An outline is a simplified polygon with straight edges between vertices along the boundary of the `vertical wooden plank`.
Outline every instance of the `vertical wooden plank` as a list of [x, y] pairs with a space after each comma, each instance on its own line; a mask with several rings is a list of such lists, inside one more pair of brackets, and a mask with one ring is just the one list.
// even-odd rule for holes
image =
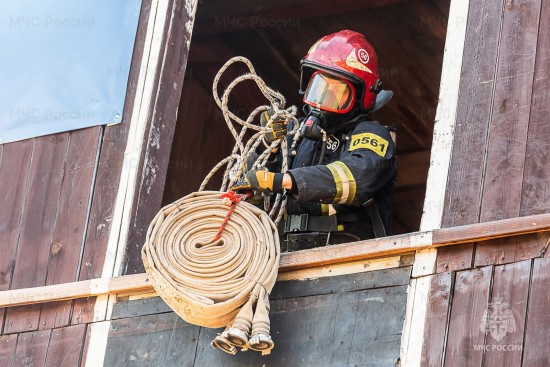
[[[94, 324], [85, 324], [86, 327], [85, 334], [84, 338], [82, 355], [81, 360], [81, 364], [79, 364], [83, 367], [87, 367], [86, 361], [87, 361], [89, 351], [92, 353], [94, 352], [89, 350], [90, 344], [90, 340], [91, 330]], [[94, 325], [102, 324], [98, 323]], [[107, 323], [108, 322], [104, 322], [102, 323]]]
[[[144, 45], [151, 5], [151, 0], [142, 0], [128, 81], [123, 112], [123, 122], [117, 125], [104, 127], [103, 136], [100, 146], [100, 155], [93, 190], [92, 199], [79, 272], [77, 280], [86, 280], [101, 277], [103, 270], [112, 223], [125, 153], [130, 123], [132, 115], [143, 54]], [[78, 300], [74, 302], [74, 314], [79, 315], [78, 319], [73, 316], [71, 323], [84, 320], [92, 320], [95, 298], [91, 300]], [[91, 314], [85, 316], [82, 312], [91, 310]]]
[[548, 240], [548, 233], [536, 233], [509, 238], [488, 240], [477, 243], [477, 248], [475, 256], [475, 266], [495, 265], [515, 262], [542, 256], [542, 251]]
[[48, 348], [47, 357], [45, 364], [45, 367], [72, 367], [79, 366], [82, 351], [85, 337], [86, 325], [81, 325], [72, 326], [54, 329], [51, 332], [51, 336]]
[[428, 295], [428, 302], [426, 314], [421, 362], [421, 366], [428, 367], [439, 367], [442, 365], [446, 336], [446, 328], [447, 326], [451, 301], [453, 277], [453, 273], [447, 272], [431, 276], [430, 288]]
[[79, 277], [79, 281], [101, 277], [111, 228], [117, 194], [119, 186], [129, 129], [129, 124], [131, 120], [143, 53], [144, 44], [151, 4], [151, 0], [143, 0], [141, 7], [131, 64], [123, 113], [124, 120], [121, 124], [105, 127], [101, 144], [98, 166], [93, 191], [93, 196], [84, 246]]
[[447, 340], [444, 359], [444, 367], [451, 367], [455, 366], [460, 367], [466, 366], [471, 367], [476, 367], [481, 366], [483, 351], [482, 347], [479, 351], [477, 346], [483, 347], [485, 334], [481, 327], [484, 313], [487, 309], [492, 271], [492, 267], [485, 267], [481, 268], [457, 272], [454, 289], [452, 307], [450, 317]]
[[513, 262], [515, 258], [517, 244], [518, 240], [517, 237], [509, 237], [511, 238], [494, 239], [478, 242], [476, 248], [474, 263], [476, 267], [481, 266], [503, 264]]
[[484, 366], [489, 367], [515, 367], [521, 365], [525, 319], [526, 315], [531, 267], [531, 260], [495, 267], [491, 298], [485, 319], [486, 335]]
[[[445, 201], [441, 224], [442, 228], [475, 223], [479, 222], [479, 214], [483, 177], [484, 155], [495, 82], [495, 64], [497, 60], [503, 9], [503, 0], [483, 0], [470, 2], [461, 75], [453, 145], [445, 195]], [[467, 245], [439, 251], [437, 263], [441, 266], [447, 265], [448, 270], [463, 269], [462, 263], [472, 263], [474, 246]]]
[[79, 281], [101, 277], [104, 259], [111, 226], [111, 221], [117, 194], [125, 148], [128, 128], [128, 124], [122, 123], [117, 125], [104, 127], [104, 135], [102, 141], [96, 179], [93, 190], [93, 196], [91, 205], [87, 230], [79, 275]]
[[[91, 192], [92, 180], [96, 164], [98, 141], [101, 131], [101, 127], [93, 127], [86, 129], [70, 132], [70, 141], [66, 164], [64, 168], [65, 174], [61, 187], [61, 196], [49, 259], [46, 281], [46, 285], [77, 281], [78, 269]], [[68, 325], [73, 301], [68, 301], [43, 304], [41, 313], [39, 328], [46, 329]]]
[[492, 103], [492, 96], [495, 83], [495, 65], [497, 58], [503, 9], [503, 1], [499, 0], [470, 1], [461, 80], [451, 163], [445, 199], [445, 207], [442, 223], [443, 228], [475, 223], [479, 221], [480, 202], [487, 133]]
[[447, 246], [438, 248], [437, 253], [436, 273], [468, 269], [473, 267], [473, 255], [475, 244], [473, 243], [467, 243], [454, 246]]
[[15, 357], [15, 366], [36, 367], [43, 367], [45, 363], [51, 330], [43, 330], [39, 331], [25, 333], [21, 333], [18, 338]]
[[17, 340], [17, 335], [15, 334], [10, 335], [0, 336], [0, 366], [7, 367], [15, 367], [15, 355]]
[[522, 367], [535, 367], [550, 366], [550, 350], [547, 345], [550, 345], [550, 333], [547, 331], [550, 326], [550, 289], [549, 285], [550, 281], [550, 258], [534, 259], [531, 287], [529, 299], [528, 310], [523, 355]]
[[[480, 222], [516, 217], [520, 215], [521, 196], [517, 192], [522, 183], [527, 141], [528, 124], [531, 105], [531, 98], [541, 3], [541, 0], [524, 0], [508, 3], [505, 8], [501, 43], [499, 55], [497, 77], [488, 144], [482, 203], [480, 217]], [[476, 258], [492, 259], [493, 263], [509, 263], [515, 256], [517, 241], [514, 237], [510, 239], [493, 240], [490, 245], [479, 244], [476, 249]]]
[[535, 72], [531, 103], [531, 111], [523, 177], [523, 184], [521, 196], [521, 204], [520, 215], [524, 216], [550, 212], [550, 184], [548, 178], [548, 172], [550, 172], [550, 127], [548, 120], [550, 101], [550, 22], [550, 5], [549, 1], [543, 1], [541, 11], [535, 67]]
[[[22, 208], [24, 203], [32, 153], [34, 140], [30, 139], [25, 141], [11, 143], [2, 145], [2, 160], [0, 164], [0, 239], [4, 256], [0, 256], [0, 291], [9, 289], [11, 281], [18, 238], [20, 230]], [[3, 325], [5, 310], [1, 308], [0, 313], [0, 321]]]
[[[21, 231], [16, 254], [11, 289], [39, 286], [45, 285], [48, 260], [53, 233], [56, 222], [61, 186], [64, 176], [63, 168], [68, 148], [69, 132], [41, 137], [35, 139], [26, 198], [24, 207], [22, 212]], [[40, 305], [31, 305], [6, 310], [5, 333], [13, 333], [38, 329]]]
[[73, 311], [71, 317], [71, 325], [81, 324], [86, 323], [90, 323], [94, 321], [95, 304], [97, 297], [89, 297], [75, 300], [73, 304]]
[[527, 235], [522, 236], [518, 238], [516, 249], [515, 257], [515, 261], [519, 261], [539, 257], [543, 255], [545, 246], [549, 243], [550, 239], [550, 234], [546, 232], [547, 233], [538, 233]]
[[527, 136], [533, 83], [541, 0], [521, 0], [507, 3], [504, 13], [502, 32], [499, 54], [497, 78], [488, 142], [487, 156], [480, 217], [481, 222], [510, 218], [519, 216], [521, 200], [518, 189], [522, 184], [527, 142]]
[[169, 23], [170, 30], [164, 44], [162, 69], [159, 74], [158, 86], [156, 88], [156, 95], [151, 101], [152, 106], [151, 110], [150, 123], [147, 130], [149, 134], [145, 138], [144, 144], [146, 148], [141, 158], [137, 181], [134, 189], [137, 194], [133, 204], [129, 227], [122, 229], [129, 231], [121, 237], [126, 238], [126, 259], [125, 274], [144, 272], [140, 254], [149, 223], [157, 213], [161, 206], [166, 176], [178, 110], [187, 62], [195, 13], [195, 1], [174, 1]]

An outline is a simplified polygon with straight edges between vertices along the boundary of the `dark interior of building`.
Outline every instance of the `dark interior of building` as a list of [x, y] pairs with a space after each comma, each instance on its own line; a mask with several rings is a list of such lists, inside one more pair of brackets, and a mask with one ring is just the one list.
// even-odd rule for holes
[[[437, 104], [449, 5], [449, 0], [422, 0], [320, 1], [304, 0], [256, 1], [248, 0], [216, 1], [199, 1], [168, 172], [164, 197], [164, 205], [198, 189], [204, 177], [216, 163], [230, 153], [234, 141], [212, 96], [212, 82], [220, 67], [232, 56], [244, 56], [251, 60], [257, 72], [271, 88], [278, 90], [287, 98], [287, 105], [295, 105], [301, 108], [301, 97], [298, 93], [301, 60], [315, 41], [324, 35], [344, 29], [351, 29], [364, 34], [377, 51], [384, 89], [392, 89], [395, 94], [391, 102], [372, 117], [385, 125], [393, 124], [398, 130], [397, 146], [398, 150], [399, 170], [395, 193], [394, 234], [418, 231], [423, 208], [436, 108]], [[243, 117], [256, 107], [266, 103], [254, 83], [237, 87], [230, 101], [231, 108]], [[221, 84], [221, 89], [247, 69], [235, 66]], [[220, 176], [209, 185], [210, 189], [220, 189]]]

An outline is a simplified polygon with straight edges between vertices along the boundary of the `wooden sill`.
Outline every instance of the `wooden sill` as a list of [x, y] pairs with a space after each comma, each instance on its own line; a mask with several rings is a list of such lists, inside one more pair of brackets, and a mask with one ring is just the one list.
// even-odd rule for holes
[[[417, 250], [468, 243], [498, 238], [509, 237], [532, 233], [550, 231], [550, 213], [532, 216], [496, 221], [401, 235], [324, 247], [282, 254], [279, 271], [280, 273], [351, 262], [361, 260], [372, 259], [413, 252]], [[153, 288], [146, 273], [109, 278], [104, 278], [46, 286], [5, 291], [0, 292], [0, 307], [9, 307], [98, 296], [109, 294], [119, 294], [144, 293], [151, 292]]]

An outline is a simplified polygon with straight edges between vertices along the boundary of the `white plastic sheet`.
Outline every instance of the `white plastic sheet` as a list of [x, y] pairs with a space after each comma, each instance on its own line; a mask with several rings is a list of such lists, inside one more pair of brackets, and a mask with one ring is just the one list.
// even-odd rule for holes
[[141, 0], [110, 1], [106, 0], [44, 0], [40, 1], [22, 0], [2, 0], [0, 7], [0, 144], [55, 133], [97, 125], [121, 122], [128, 77], [140, 9]]

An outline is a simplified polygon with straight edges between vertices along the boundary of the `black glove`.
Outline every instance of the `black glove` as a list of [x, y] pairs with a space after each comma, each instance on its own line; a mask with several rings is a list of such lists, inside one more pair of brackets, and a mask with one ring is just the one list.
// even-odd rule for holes
[[[287, 132], [287, 125], [285, 119], [280, 117], [276, 120], [274, 120], [270, 126], [272, 131], [267, 132], [264, 136], [264, 142], [268, 147], [272, 142], [277, 139], [284, 138]], [[263, 127], [267, 126], [269, 120], [275, 113], [273, 109], [269, 109], [261, 113], [260, 118], [260, 125]]]
[[283, 192], [282, 184], [284, 173], [275, 173], [264, 170], [250, 170], [247, 174], [234, 184], [230, 189], [231, 191], [244, 190], [251, 190], [263, 192], [274, 193]]

